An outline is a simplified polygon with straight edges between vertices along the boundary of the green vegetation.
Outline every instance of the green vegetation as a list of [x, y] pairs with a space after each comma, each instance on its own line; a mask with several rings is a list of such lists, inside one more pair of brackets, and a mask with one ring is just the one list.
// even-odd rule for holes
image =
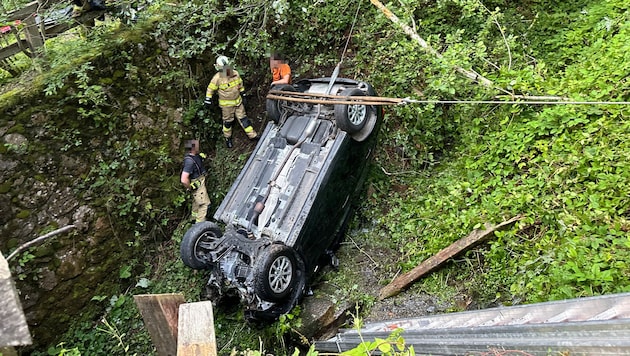
[[[94, 164], [79, 173], [79, 183], [73, 182], [76, 196], [92, 205], [117, 224], [116, 233], [136, 258], [125, 260], [114, 274], [121, 288], [92, 298], [94, 307], [61, 338], [63, 342], [42, 353], [52, 355], [151, 355], [152, 345], [133, 302], [132, 294], [182, 292], [189, 301], [199, 300], [205, 282], [203, 273], [194, 273], [177, 259], [179, 242], [186, 227], [188, 199], [178, 183], [180, 140], [199, 135], [211, 156], [209, 185], [213, 207], [219, 203], [250, 152], [224, 149], [220, 140], [220, 122], [200, 104], [217, 53], [235, 58], [249, 91], [259, 96], [251, 112], [260, 113], [269, 77], [265, 55], [275, 49], [287, 53], [295, 73], [301, 77], [328, 75], [344, 55], [342, 75], [370, 81], [382, 96], [442, 100], [489, 100], [495, 97], [554, 96], [579, 101], [630, 101], [630, 3], [620, 0], [560, 3], [454, 0], [432, 2], [398, 1], [387, 6], [442, 55], [441, 59], [425, 51], [368, 2], [343, 1], [335, 2], [245, 0], [240, 2], [208, 1], [148, 3], [136, 24], [114, 19], [86, 32], [78, 31], [47, 42], [47, 57], [38, 60], [20, 59], [31, 66], [32, 87], [19, 87], [17, 78], [1, 73], [0, 115], [16, 121], [12, 132], [24, 133], [35, 113], [44, 112], [51, 118], [44, 125], [44, 132], [27, 146], [3, 145], [0, 154], [20, 155], [52, 150], [80, 156], [87, 153]], [[448, 300], [458, 291], [471, 295], [478, 305], [525, 303], [630, 291], [630, 130], [628, 105], [494, 105], [433, 103], [386, 107], [386, 119], [364, 203], [354, 224], [353, 239], [398, 257], [392, 266], [379, 266], [384, 284], [400, 270], [404, 272], [485, 223], [496, 224], [521, 213], [526, 218], [418, 283], [415, 288]], [[217, 312], [216, 326], [220, 353], [262, 348], [279, 355], [292, 352], [285, 342], [299, 324], [299, 309], [262, 330], [245, 323], [239, 310], [224, 307]], [[341, 287], [332, 297], [353, 299], [368, 311], [375, 300], [353, 282], [351, 267], [342, 263], [342, 271], [322, 278]], [[366, 341], [358, 353], [413, 354], [396, 335], [386, 340]], [[475, 70], [495, 83], [495, 89], [476, 84], [453, 71], [454, 65]], [[23, 209], [18, 218], [26, 219], [35, 214]], [[20, 263], [29, 263], [35, 256], [25, 253]], [[0, 192], [7, 192], [11, 186], [2, 181]], [[19, 2], [1, 2], [4, 8]]]
[[[627, 260], [630, 250], [628, 210], [629, 206], [628, 143], [627, 105], [563, 105], [544, 107], [520, 106], [470, 107], [461, 106], [449, 109], [458, 125], [452, 148], [445, 152], [440, 164], [411, 180], [405, 180], [409, 190], [389, 203], [392, 209], [379, 222], [390, 231], [392, 242], [405, 247], [401, 251], [403, 268], [408, 269], [486, 222], [496, 223], [521, 213], [528, 217], [512, 230], [502, 233], [477, 255], [478, 259], [437, 273], [446, 274], [456, 272], [459, 280], [466, 281], [466, 289], [484, 286], [473, 292], [486, 302], [532, 302], [629, 291]], [[545, 28], [545, 45], [563, 46], [561, 51], [530, 52], [536, 65], [519, 65], [517, 51], [512, 50], [512, 69], [487, 76], [520, 94], [539, 95], [557, 95], [575, 100], [600, 101], [628, 101], [629, 62], [622, 60], [628, 50], [627, 3], [608, 2], [585, 8], [574, 8], [562, 26]], [[540, 18], [530, 32], [522, 32], [521, 43], [531, 38], [538, 47], [536, 34], [542, 24]], [[587, 34], [585, 41], [568, 41]], [[403, 142], [431, 142], [411, 139]], [[610, 25], [603, 26], [602, 21], [610, 21]], [[566, 53], [558, 59], [557, 52]]]
[[[366, 340], [359, 344], [356, 348], [342, 353], [341, 355], [348, 356], [356, 356], [378, 354], [388, 356], [411, 356], [415, 355], [415, 351], [412, 345], [406, 345], [404, 338], [400, 334], [402, 333], [403, 329], [395, 329], [386, 339], [380, 338], [375, 338], [375, 340]], [[356, 317], [354, 321], [357, 329], [360, 329], [362, 324], [360, 320]]]

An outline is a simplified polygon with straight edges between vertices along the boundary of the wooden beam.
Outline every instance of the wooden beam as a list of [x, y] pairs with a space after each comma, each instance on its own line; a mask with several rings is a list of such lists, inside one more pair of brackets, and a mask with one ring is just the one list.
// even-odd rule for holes
[[26, 17], [31, 16], [37, 11], [40, 6], [36, 0], [27, 4], [23, 8], [7, 13], [7, 21], [24, 20]]
[[21, 40], [21, 43], [19, 43], [15, 42], [8, 46], [1, 48], [0, 49], [0, 60], [3, 60], [11, 57], [22, 51], [22, 47], [23, 47], [27, 48], [28, 44], [25, 40]]
[[2, 302], [0, 305], [0, 348], [7, 347], [7, 350], [14, 346], [27, 345], [33, 344], [28, 328], [23, 310], [9, 270], [8, 264], [4, 257], [0, 253], [0, 299]]
[[25, 25], [25, 33], [26, 39], [29, 45], [31, 53], [36, 57], [40, 55], [44, 44], [44, 40], [39, 30], [39, 27], [36, 23], [34, 16], [28, 16], [24, 21]]
[[46, 38], [55, 37], [68, 30], [79, 25], [93, 23], [94, 19], [103, 15], [107, 11], [103, 10], [85, 12], [79, 16], [62, 20], [55, 24], [44, 29], [44, 34], [41, 32], [44, 27], [41, 23], [39, 25], [35, 23], [35, 12], [44, 8], [50, 6], [50, 2], [45, 2], [40, 6], [36, 1], [28, 4], [23, 8], [8, 14], [10, 21], [21, 20], [25, 25], [25, 31], [19, 33], [24, 33], [25, 39], [21, 39], [19, 34], [16, 32], [17, 43], [14, 43], [5, 47], [0, 47], [0, 61], [4, 59], [9, 58], [22, 51], [29, 57], [35, 57], [42, 54]]
[[379, 293], [379, 301], [397, 294], [414, 282], [426, 274], [432, 271], [443, 264], [447, 260], [485, 240], [495, 232], [505, 228], [517, 221], [522, 219], [525, 216], [519, 215], [494, 226], [488, 227], [483, 230], [473, 230], [470, 234], [438, 252], [436, 255], [432, 256], [410, 271], [396, 278], [386, 286], [381, 289]]
[[76, 17], [59, 22], [51, 26], [45, 28], [45, 34], [46, 38], [51, 38], [57, 36], [70, 29], [85, 23], [87, 23], [101, 16], [107, 11], [102, 10], [100, 11], [92, 11], [86, 12]]
[[216, 339], [214, 325], [212, 303], [211, 301], [203, 301], [201, 302], [182, 304], [179, 311], [179, 329], [177, 349], [177, 356], [217, 356]]
[[159, 356], [175, 356], [177, 352], [178, 316], [179, 308], [185, 301], [182, 294], [151, 294], [149, 295], [135, 295], [134, 300], [139, 309], [143, 319], [145, 326], [149, 332], [153, 343]]

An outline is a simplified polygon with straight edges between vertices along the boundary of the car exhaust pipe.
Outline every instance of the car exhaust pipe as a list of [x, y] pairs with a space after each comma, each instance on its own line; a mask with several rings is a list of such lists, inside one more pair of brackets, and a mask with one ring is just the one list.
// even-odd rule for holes
[[264, 209], [265, 207], [264, 201], [260, 201], [255, 204], [255, 205], [253, 209], [253, 213], [251, 219], [249, 220], [248, 233], [251, 233], [252, 230], [251, 230], [253, 223], [259, 216]]

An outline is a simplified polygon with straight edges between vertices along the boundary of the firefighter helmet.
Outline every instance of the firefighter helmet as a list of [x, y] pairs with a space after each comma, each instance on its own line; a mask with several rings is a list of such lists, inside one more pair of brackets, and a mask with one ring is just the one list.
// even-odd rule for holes
[[228, 57], [221, 55], [222, 56], [218, 56], [216, 60], [215, 67], [218, 70], [220, 70], [229, 65], [229, 61]]

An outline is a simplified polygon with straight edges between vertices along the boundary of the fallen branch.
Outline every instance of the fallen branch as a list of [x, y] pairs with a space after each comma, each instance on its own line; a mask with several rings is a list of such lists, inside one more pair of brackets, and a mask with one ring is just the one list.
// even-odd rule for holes
[[11, 253], [6, 259], [8, 261], [13, 257], [27, 248], [39, 243], [49, 238], [64, 232], [71, 229], [75, 227], [75, 225], [69, 225], [62, 228], [58, 229], [39, 237], [24, 244], [19, 246], [16, 250]]
[[[434, 49], [411, 28], [407, 25], [401, 22], [400, 19], [378, 0], [370, 0], [371, 3], [383, 12], [383, 14], [395, 24], [399, 26], [404, 32], [417, 42], [427, 51], [438, 58], [442, 58], [442, 55]], [[458, 66], [454, 66], [455, 70], [466, 77], [472, 80], [480, 83], [485, 86], [490, 87], [494, 86], [493, 82], [473, 70], [468, 70]]]
[[467, 236], [459, 240], [447, 247], [443, 249], [410, 271], [397, 277], [391, 282], [380, 290], [378, 299], [381, 300], [395, 295], [426, 274], [432, 271], [441, 265], [450, 258], [462, 252], [483, 241], [496, 232], [494, 231], [499, 231], [507, 227], [515, 222], [524, 218], [524, 215], [518, 215], [495, 226], [487, 227], [483, 230], [474, 230]]

